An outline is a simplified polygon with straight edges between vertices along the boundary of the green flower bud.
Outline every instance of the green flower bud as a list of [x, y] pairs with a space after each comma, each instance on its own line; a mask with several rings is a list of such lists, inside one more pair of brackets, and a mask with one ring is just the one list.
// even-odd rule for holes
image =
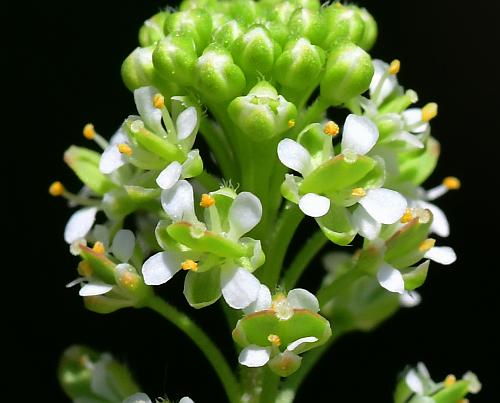
[[134, 267], [129, 264], [120, 264], [116, 266], [115, 275], [115, 281], [121, 292], [124, 294], [123, 299], [128, 299], [133, 306], [138, 307], [143, 306], [143, 302], [152, 295], [152, 289], [144, 283], [142, 278]]
[[324, 42], [324, 47], [329, 49], [341, 42], [351, 42], [358, 44], [362, 41], [364, 33], [364, 27], [365, 25], [361, 16], [356, 10], [350, 7], [344, 6], [339, 3], [335, 3], [326, 8], [324, 14], [328, 28], [328, 34]]
[[365, 8], [358, 8], [355, 6], [349, 6], [353, 8], [357, 8], [358, 14], [361, 18], [363, 20], [364, 26], [363, 36], [361, 38], [358, 44], [361, 47], [368, 52], [372, 48], [377, 38], [378, 32], [378, 28], [376, 20], [373, 17]]
[[293, 353], [288, 351], [284, 351], [283, 353], [280, 353], [271, 359], [268, 363], [269, 367], [273, 372], [282, 377], [286, 377], [292, 374], [297, 371], [300, 367], [302, 359], [303, 358]]
[[306, 37], [313, 45], [319, 45], [323, 43], [325, 36], [325, 32], [327, 32], [327, 27], [326, 22], [322, 14], [320, 14], [310, 9], [304, 8], [299, 8], [292, 14], [288, 23], [290, 34], [297, 37]]
[[255, 141], [262, 141], [270, 139], [289, 129], [293, 120], [296, 116], [297, 112], [295, 105], [287, 101], [283, 96], [279, 95], [274, 87], [269, 83], [262, 81], [252, 88], [248, 95], [236, 98], [232, 101], [228, 107], [228, 114], [238, 127], [247, 135]]
[[92, 190], [99, 195], [102, 195], [112, 189], [116, 188], [116, 185], [105, 175], [99, 170], [100, 153], [81, 147], [71, 146], [64, 154], [64, 160], [68, 166], [72, 169], [81, 181]]
[[202, 56], [198, 58], [195, 68], [196, 87], [207, 101], [219, 103], [226, 102], [242, 94], [246, 85], [245, 77], [241, 69], [234, 63], [230, 53], [225, 49], [217, 45], [212, 45], [204, 51]]
[[197, 53], [200, 54], [208, 44], [211, 38], [212, 28], [212, 21], [210, 15], [202, 9], [197, 8], [170, 14], [165, 21], [164, 29], [165, 35], [170, 33], [190, 36], [193, 40], [196, 46]]
[[192, 82], [193, 71], [197, 58], [195, 45], [191, 37], [184, 36], [169, 35], [157, 43], [152, 56], [152, 61], [157, 74], [167, 81], [172, 81], [184, 86], [188, 85]]
[[284, 46], [287, 41], [289, 34], [289, 30], [287, 26], [281, 22], [277, 20], [267, 21], [264, 24], [266, 28], [269, 32], [271, 36], [280, 46]]
[[257, 20], [258, 10], [258, 3], [253, 0], [233, 0], [229, 2], [230, 4], [230, 15], [236, 20], [244, 26], [248, 26], [252, 24]]
[[339, 45], [331, 51], [328, 57], [325, 73], [321, 82], [320, 87], [321, 97], [332, 105], [338, 105], [343, 103], [354, 97], [359, 95], [368, 89], [374, 72], [374, 69], [369, 54], [359, 47], [351, 43], [344, 43]]
[[235, 20], [231, 20], [223, 25], [216, 29], [213, 35], [213, 40], [217, 43], [225, 48], [230, 49], [236, 39], [241, 35], [242, 35], [243, 31], [239, 23]]
[[146, 47], [155, 44], [156, 42], [164, 37], [163, 27], [168, 14], [165, 12], [159, 12], [149, 19], [145, 21], [143, 25], [139, 31], [139, 43], [141, 47]]
[[272, 70], [274, 63], [281, 51], [280, 46], [272, 38], [268, 30], [263, 26], [258, 26], [253, 27], [247, 32], [239, 37], [234, 43], [232, 47], [232, 54], [236, 63], [238, 64], [248, 77], [256, 78], [259, 75], [268, 75]]
[[297, 7], [293, 2], [289, 1], [284, 1], [272, 6], [271, 11], [269, 15], [269, 20], [276, 20], [286, 25], [287, 25], [292, 15]]
[[318, 83], [325, 61], [325, 52], [320, 48], [311, 44], [310, 41], [304, 38], [295, 39], [287, 43], [283, 53], [278, 57], [274, 70], [274, 78], [282, 85], [297, 91], [314, 88]]
[[211, 10], [216, 8], [217, 4], [217, 0], [183, 0], [180, 5], [179, 10], [183, 11], [200, 8], [200, 9]]

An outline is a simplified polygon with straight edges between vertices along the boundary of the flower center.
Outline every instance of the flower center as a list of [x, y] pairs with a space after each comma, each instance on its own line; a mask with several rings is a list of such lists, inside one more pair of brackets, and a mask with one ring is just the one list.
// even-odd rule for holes
[[279, 336], [275, 334], [269, 334], [267, 338], [267, 339], [273, 346], [278, 347], [281, 345], [281, 340]]
[[154, 95], [153, 100], [153, 106], [158, 109], [160, 109], [164, 107], [165, 103], [164, 97], [160, 94], [158, 93]]
[[130, 157], [132, 154], [132, 149], [129, 145], [125, 143], [122, 143], [118, 145], [118, 149], [120, 153], [124, 154]]
[[93, 246], [92, 250], [96, 253], [99, 254], [104, 254], [105, 252], [105, 248], [102, 242], [98, 241], [96, 241]]
[[324, 133], [332, 137], [334, 137], [338, 135], [339, 131], [340, 130], [338, 125], [333, 121], [330, 121], [326, 123], [323, 130]]
[[191, 270], [196, 272], [198, 269], [198, 263], [191, 259], [188, 259], [181, 263], [181, 266], [182, 270]]
[[362, 197], [366, 196], [366, 192], [363, 188], [360, 187], [352, 189], [351, 195], [355, 197]]
[[202, 194], [200, 203], [199, 203], [201, 207], [206, 208], [213, 206], [215, 203], [215, 199], [208, 194]]

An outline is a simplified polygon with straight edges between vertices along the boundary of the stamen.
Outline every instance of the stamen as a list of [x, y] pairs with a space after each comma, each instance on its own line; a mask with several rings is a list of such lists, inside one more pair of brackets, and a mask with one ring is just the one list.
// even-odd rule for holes
[[269, 334], [267, 338], [267, 339], [270, 343], [276, 347], [279, 347], [281, 344], [281, 340], [279, 336], [274, 334]]
[[405, 224], [413, 220], [414, 218], [414, 216], [412, 210], [413, 209], [407, 208], [400, 220], [401, 223]]
[[330, 121], [325, 124], [323, 131], [326, 134], [333, 137], [337, 136], [340, 130], [338, 125], [335, 122], [331, 121]]
[[138, 285], [138, 280], [137, 276], [130, 272], [126, 272], [120, 275], [120, 281], [124, 287], [133, 288]]
[[459, 179], [455, 177], [451, 176], [444, 178], [442, 183], [447, 189], [452, 190], [456, 190], [460, 189], [461, 185], [461, 183]]
[[437, 116], [438, 111], [438, 107], [437, 103], [432, 102], [427, 104], [422, 108], [422, 121], [424, 122], [428, 122]]
[[431, 238], [428, 238], [421, 243], [418, 248], [420, 252], [426, 252], [432, 248], [435, 244], [435, 239]]
[[294, 312], [285, 295], [281, 293], [274, 296], [271, 308], [275, 313], [279, 320], [288, 320], [293, 316]]
[[453, 374], [449, 374], [445, 379], [444, 381], [444, 385], [445, 387], [449, 387], [455, 384], [456, 382], [456, 378]]
[[102, 242], [98, 241], [96, 241], [93, 246], [92, 250], [96, 253], [100, 254], [104, 254], [105, 252], [105, 248]]
[[198, 269], [198, 263], [193, 260], [189, 259], [188, 259], [181, 263], [181, 266], [182, 270], [188, 270], [197, 271]]
[[158, 93], [154, 95], [153, 100], [153, 106], [158, 109], [162, 109], [165, 105], [165, 101], [163, 96], [160, 94]]
[[132, 157], [132, 149], [129, 145], [125, 143], [122, 143], [118, 145], [118, 149], [120, 153], [124, 154], [130, 157], [131, 155]]
[[397, 59], [396, 59], [391, 62], [391, 63], [388, 70], [389, 74], [394, 75], [398, 74], [400, 70], [400, 61]]
[[96, 134], [96, 132], [94, 128], [94, 125], [90, 123], [88, 123], [84, 126], [83, 131], [83, 135], [86, 139], [91, 140], [93, 140]]
[[295, 119], [292, 119], [288, 120], [287, 124], [289, 128], [293, 128], [294, 127], [296, 123]]
[[56, 197], [63, 196], [65, 192], [65, 189], [63, 185], [60, 181], [56, 181], [52, 183], [49, 188], [49, 194], [52, 196]]
[[215, 203], [215, 199], [208, 194], [202, 194], [200, 203], [199, 203], [201, 207], [206, 208], [213, 206]]
[[366, 196], [366, 192], [363, 188], [359, 187], [360, 188], [356, 188], [352, 189], [351, 195], [355, 197], [362, 197]]
[[81, 261], [78, 266], [78, 273], [84, 277], [88, 278], [92, 276], [93, 271], [90, 265], [87, 261]]

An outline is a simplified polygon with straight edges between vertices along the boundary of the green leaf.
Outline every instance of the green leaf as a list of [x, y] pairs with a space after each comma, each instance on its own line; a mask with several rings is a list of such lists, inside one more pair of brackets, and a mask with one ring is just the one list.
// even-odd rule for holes
[[210, 231], [203, 231], [199, 234], [198, 229], [188, 222], [177, 222], [168, 226], [167, 231], [170, 236], [178, 242], [196, 251], [212, 253], [222, 257], [237, 258], [248, 255], [249, 251], [245, 246], [223, 237], [220, 235]]
[[416, 185], [422, 184], [430, 175], [435, 169], [440, 152], [440, 145], [438, 141], [431, 137], [429, 137], [424, 150], [420, 150], [399, 154], [398, 158], [399, 162], [400, 176], [400, 181], [409, 181]]
[[331, 205], [330, 209], [327, 215], [316, 219], [322, 231], [329, 240], [336, 244], [343, 246], [348, 245], [353, 240], [357, 233], [351, 224], [347, 208]]
[[212, 304], [218, 300], [221, 296], [220, 279], [220, 268], [214, 268], [204, 272], [197, 272], [189, 271], [186, 276], [184, 286], [184, 294], [189, 304], [196, 309], [202, 308]]
[[423, 285], [426, 279], [430, 262], [431, 261], [427, 260], [425, 262], [416, 267], [411, 267], [407, 269], [404, 269], [401, 271], [403, 276], [404, 281], [406, 290], [413, 290]]
[[374, 168], [376, 161], [371, 158], [364, 156], [360, 156], [353, 162], [347, 162], [343, 155], [338, 155], [332, 159], [328, 160], [305, 177], [300, 187], [301, 194], [310, 193], [325, 193], [339, 191], [346, 188], [351, 187], [359, 181]]

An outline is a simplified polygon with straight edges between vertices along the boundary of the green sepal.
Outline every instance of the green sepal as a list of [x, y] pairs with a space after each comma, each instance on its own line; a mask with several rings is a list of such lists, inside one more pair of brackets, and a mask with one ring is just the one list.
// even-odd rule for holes
[[352, 42], [356, 44], [362, 43], [364, 34], [365, 24], [357, 10], [347, 6], [343, 6], [339, 3], [332, 4], [324, 10], [324, 14], [329, 30], [328, 34], [323, 42], [323, 46], [327, 49], [341, 42]]
[[332, 204], [328, 213], [324, 216], [316, 219], [322, 231], [327, 238], [334, 243], [342, 246], [346, 246], [353, 240], [357, 233], [355, 229], [352, 226], [350, 220], [350, 215], [348, 211], [345, 207], [340, 207]]
[[382, 157], [375, 155], [373, 158], [375, 162], [374, 167], [358, 182], [351, 187], [356, 188], [360, 187], [364, 189], [373, 189], [382, 187], [386, 181], [386, 174], [385, 161]]
[[207, 46], [211, 38], [212, 28], [212, 20], [208, 12], [201, 8], [196, 8], [169, 14], [165, 21], [164, 30], [165, 34], [182, 35], [190, 36], [196, 44], [196, 48], [198, 55]]
[[233, 241], [213, 232], [205, 230], [200, 230], [194, 225], [188, 222], [177, 222], [168, 226], [167, 231], [170, 236], [178, 242], [196, 251], [203, 252], [208, 252], [222, 257], [237, 258], [244, 256], [248, 256], [249, 250], [245, 246]]
[[99, 170], [99, 163], [101, 155], [95, 151], [82, 147], [72, 146], [64, 152], [64, 161], [69, 166], [82, 182], [98, 195], [102, 195], [112, 189], [117, 187], [110, 179]]
[[202, 272], [197, 272], [189, 271], [186, 276], [184, 284], [184, 294], [189, 304], [194, 308], [199, 309], [210, 305], [217, 301], [221, 297], [220, 278], [220, 268], [214, 268], [210, 270]]
[[379, 114], [383, 114], [392, 113], [400, 114], [405, 111], [408, 107], [418, 101], [418, 96], [415, 91], [411, 90], [407, 90], [404, 94], [397, 94], [397, 96], [389, 96], [388, 99], [384, 101], [383, 105], [378, 108]]
[[84, 245], [80, 245], [80, 256], [90, 265], [94, 277], [94, 275], [101, 280], [109, 284], [116, 284], [115, 279], [116, 265], [103, 254], [97, 253], [90, 248]]
[[269, 360], [268, 365], [269, 369], [276, 374], [282, 377], [287, 377], [296, 372], [300, 367], [302, 359], [303, 358], [293, 352], [287, 351], [282, 352], [284, 353], [280, 353]]
[[416, 267], [411, 267], [406, 269], [402, 269], [401, 272], [403, 276], [406, 291], [407, 290], [413, 290], [423, 285], [427, 277], [428, 270], [430, 262], [431, 261], [427, 260]]
[[117, 220], [123, 218], [134, 211], [138, 208], [139, 204], [131, 199], [125, 189], [121, 188], [120, 189], [116, 189], [106, 193], [106, 194], [102, 201], [102, 208], [107, 217], [113, 220]]
[[231, 17], [244, 26], [248, 26], [254, 23], [258, 18], [258, 8], [259, 4], [253, 0], [229, 0], [229, 10]]
[[391, 238], [386, 241], [386, 246], [385, 261], [391, 265], [399, 269], [406, 268], [422, 258], [425, 253], [419, 250], [419, 247], [423, 241], [427, 238], [432, 220], [432, 216], [429, 210], [428, 212], [430, 216], [427, 222], [423, 222], [418, 218], [413, 219], [394, 234]]
[[418, 186], [424, 182], [429, 177], [436, 167], [440, 152], [440, 143], [432, 137], [429, 137], [426, 143], [425, 149], [405, 153], [401, 153], [398, 155], [400, 175], [399, 179], [402, 181], [408, 181]]
[[118, 296], [114, 299], [112, 290], [104, 295], [89, 296], [83, 297], [84, 305], [86, 309], [95, 313], [102, 314], [109, 314], [121, 309], [133, 306], [133, 304], [130, 300], [121, 298]]
[[277, 20], [267, 21], [264, 23], [271, 36], [279, 45], [283, 47], [287, 41], [289, 34], [288, 27], [283, 23]]
[[361, 270], [365, 272], [370, 276], [374, 276], [384, 261], [384, 251], [383, 247], [376, 242], [365, 246], [355, 255], [356, 259], [355, 268], [357, 270]]
[[324, 41], [325, 37], [325, 33], [328, 29], [326, 22], [323, 15], [313, 10], [305, 8], [297, 8], [290, 18], [288, 24], [290, 36], [295, 37], [306, 37], [312, 44], [320, 46]]
[[142, 278], [131, 264], [122, 264], [117, 266], [115, 273], [115, 282], [120, 287], [120, 291], [125, 293], [132, 298], [133, 306], [137, 308], [143, 306], [143, 302], [152, 296], [152, 291], [151, 287], [145, 284]]
[[162, 250], [176, 251], [181, 252], [185, 252], [190, 249], [185, 246], [180, 244], [174, 239], [170, 236], [167, 230], [169, 225], [172, 223], [170, 220], [160, 220], [155, 228], [155, 235], [156, 241]]
[[287, 320], [280, 320], [272, 310], [267, 310], [254, 313], [246, 316], [239, 320], [235, 328], [232, 333], [233, 339], [236, 343], [242, 347], [252, 344], [259, 346], [269, 346], [268, 336], [272, 334], [279, 336], [281, 341], [281, 347], [284, 348], [292, 342], [300, 338], [312, 336], [318, 339], [315, 343], [308, 343], [294, 351], [298, 354], [321, 345], [325, 343], [331, 335], [330, 323], [320, 315], [307, 310], [299, 309], [295, 309], [292, 317]]
[[137, 203], [142, 203], [158, 199], [161, 194], [161, 189], [153, 188], [145, 188], [140, 186], [130, 185], [126, 185], [124, 188], [128, 196], [132, 202]]
[[312, 123], [304, 128], [297, 137], [297, 142], [303, 146], [309, 153], [312, 160], [313, 166], [320, 165], [324, 161], [331, 158], [334, 155], [332, 142], [330, 136], [326, 135], [323, 131], [320, 123]]
[[231, 20], [221, 26], [214, 31], [213, 36], [213, 41], [217, 43], [227, 49], [230, 49], [235, 41], [243, 32], [242, 28], [239, 23], [235, 20]]
[[156, 42], [164, 37], [163, 27], [168, 13], [163, 11], [156, 14], [147, 20], [139, 30], [139, 43], [141, 47], [146, 47], [155, 44]]
[[365, 50], [369, 51], [374, 45], [378, 35], [378, 28], [376, 20], [373, 17], [365, 8], [360, 8], [353, 5], [350, 5], [351, 8], [356, 9], [357, 13], [364, 23], [364, 27], [363, 34], [358, 41], [358, 45]]
[[376, 163], [375, 159], [362, 155], [358, 156], [354, 162], [346, 161], [345, 157], [341, 154], [327, 161], [318, 167], [306, 176], [300, 186], [300, 191], [302, 194], [309, 193], [325, 193], [339, 191], [351, 187], [360, 180], [373, 169]]
[[455, 403], [466, 396], [468, 392], [468, 387], [469, 383], [464, 380], [459, 380], [452, 385], [445, 387], [441, 390], [432, 396], [435, 403]]
[[203, 172], [204, 167], [202, 158], [199, 154], [199, 150], [195, 149], [188, 153], [187, 158], [182, 165], [182, 178], [191, 178], [195, 177], [199, 175]]

